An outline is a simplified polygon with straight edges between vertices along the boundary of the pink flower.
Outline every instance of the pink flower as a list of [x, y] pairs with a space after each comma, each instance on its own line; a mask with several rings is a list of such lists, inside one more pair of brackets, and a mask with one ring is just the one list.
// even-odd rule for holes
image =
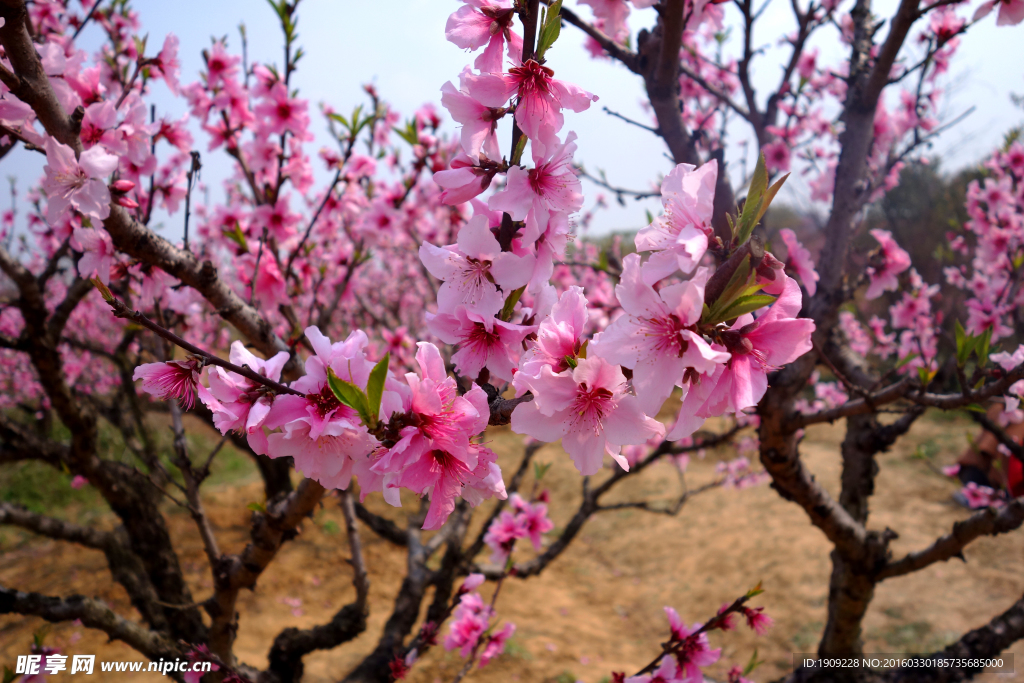
[[814, 267], [814, 263], [809, 252], [798, 240], [795, 233], [790, 228], [780, 229], [780, 236], [787, 248], [787, 257], [786, 266], [794, 271], [809, 295], [814, 297], [819, 276]]
[[696, 636], [694, 634], [703, 624], [695, 623], [692, 628], [688, 628], [673, 608], [665, 606], [665, 611], [669, 619], [672, 641], [684, 643], [683, 647], [676, 652], [675, 658], [681, 670], [686, 675], [680, 677], [690, 681], [703, 681], [702, 667], [706, 667], [718, 661], [721, 655], [721, 648], [711, 649], [705, 632]]
[[[190, 664], [193, 665], [198, 662], [210, 662], [210, 672], [218, 671], [221, 668], [216, 664], [210, 661], [211, 657], [211, 653], [206, 645], [197, 645], [187, 653]], [[200, 671], [194, 671], [191, 665], [188, 672], [184, 673], [183, 677], [186, 683], [200, 683], [205, 673]]]
[[625, 683], [682, 683], [686, 681], [689, 683], [697, 683], [703, 681], [703, 677], [693, 680], [682, 677], [681, 672], [674, 658], [666, 655], [661, 661], [657, 669], [651, 674], [643, 674], [623, 679]]
[[502, 252], [497, 240], [487, 226], [486, 216], [476, 216], [459, 230], [457, 244], [439, 248], [426, 242], [420, 247], [419, 256], [423, 264], [431, 274], [444, 282], [438, 293], [438, 306], [440, 311], [452, 313], [458, 305], [465, 305], [480, 311], [497, 311], [503, 306], [504, 298], [498, 291], [499, 286], [506, 295], [528, 283], [533, 267], [532, 256], [517, 256], [508, 252]]
[[547, 226], [549, 213], [554, 210], [570, 214], [579, 211], [583, 203], [581, 184], [572, 167], [572, 158], [576, 148], [576, 134], [570, 131], [563, 145], [556, 140], [546, 148], [546, 154], [538, 152], [538, 147], [533, 148], [534, 168], [527, 171], [519, 166], [513, 166], [509, 169], [505, 188], [491, 196], [487, 204], [491, 210], [508, 212], [515, 221], [526, 220], [526, 228], [522, 236], [523, 244], [532, 245]]
[[619, 368], [600, 358], [579, 359], [575, 368], [555, 375], [548, 366], [542, 368], [539, 376], [528, 383], [535, 396], [534, 401], [518, 405], [512, 415], [512, 430], [548, 442], [562, 438], [562, 444], [582, 474], [593, 475], [601, 468], [604, 452], [610, 455], [626, 470], [629, 463], [619, 454], [620, 446], [645, 443], [649, 437], [664, 433], [662, 424], [644, 414], [635, 397], [626, 394], [626, 380]]
[[[266, 453], [267, 440], [261, 427], [272, 406], [273, 396], [267, 394], [263, 387], [240, 375], [217, 366], [211, 368], [208, 374], [209, 390], [200, 390], [200, 398], [212, 412], [214, 424], [223, 435], [235, 430], [245, 433], [249, 439], [261, 444], [253, 449]], [[261, 359], [247, 350], [241, 342], [236, 340], [231, 344], [229, 358], [231, 363], [248, 368], [269, 379], [279, 381], [282, 369], [289, 359], [289, 354], [283, 351], [268, 360]]]
[[84, 147], [89, 148], [97, 144], [102, 144], [106, 150], [116, 154], [124, 154], [128, 149], [117, 129], [118, 116], [113, 102], [108, 100], [94, 103], [85, 108], [85, 115], [83, 119], [80, 137]]
[[501, 158], [496, 132], [499, 110], [485, 106], [474, 98], [472, 75], [467, 66], [460, 76], [460, 89], [456, 90], [449, 81], [441, 89], [442, 94], [441, 102], [455, 121], [462, 124], [461, 135], [461, 143], [464, 153], [473, 160], [478, 161], [481, 150], [487, 158], [497, 161]]
[[557, 135], [565, 122], [560, 110], [565, 107], [577, 112], [585, 111], [597, 97], [572, 84], [552, 78], [554, 71], [531, 59], [521, 66], [512, 67], [507, 74], [485, 73], [473, 77], [475, 91], [480, 102], [489, 107], [501, 107], [514, 95], [519, 95], [514, 118], [532, 143], [545, 146], [558, 144]]
[[697, 266], [707, 250], [709, 237], [712, 233], [711, 222], [718, 169], [715, 159], [698, 168], [687, 164], [679, 164], [663, 180], [661, 190], [664, 213], [653, 221], [650, 226], [639, 231], [635, 239], [637, 251], [655, 251], [643, 267], [643, 282], [651, 285], [679, 270], [686, 274], [692, 272]]
[[506, 641], [514, 634], [516, 629], [515, 624], [506, 621], [504, 628], [500, 631], [489, 636], [487, 643], [480, 655], [480, 661], [479, 666], [483, 667], [493, 659], [503, 653]]
[[516, 363], [513, 358], [518, 359], [518, 350], [526, 336], [534, 328], [505, 322], [495, 317], [496, 309], [492, 311], [479, 311], [459, 304], [453, 313], [426, 314], [429, 330], [445, 343], [458, 345], [458, 350], [451, 359], [461, 374], [475, 379], [486, 366], [491, 375], [505, 381], [511, 381]]
[[980, 486], [974, 482], [970, 482], [961, 489], [961, 493], [966, 501], [970, 509], [977, 509], [986, 508], [993, 505], [998, 505], [1002, 502], [993, 488], [985, 486]]
[[492, 611], [484, 602], [478, 593], [469, 593], [461, 597], [459, 605], [455, 609], [449, 628], [449, 635], [445, 638], [444, 646], [447, 651], [458, 649], [463, 657], [468, 657], [480, 638], [487, 629]]
[[81, 475], [76, 475], [72, 480], [70, 484], [73, 489], [77, 490], [81, 489], [89, 484], [89, 482], [87, 478]]
[[504, 46], [508, 43], [508, 55], [515, 64], [521, 61], [522, 47], [522, 37], [510, 29], [516, 16], [508, 0], [463, 0], [466, 4], [450, 15], [446, 24], [445, 35], [448, 40], [463, 49], [476, 50], [486, 45], [486, 50], [475, 60], [475, 67], [482, 72], [502, 72], [502, 57]]
[[522, 355], [519, 371], [512, 380], [517, 390], [517, 395], [521, 395], [528, 390], [527, 378], [539, 378], [542, 367], [549, 367], [555, 374], [570, 369], [569, 360], [577, 357], [581, 348], [581, 338], [588, 320], [587, 301], [582, 288], [578, 286], [571, 286], [559, 296], [550, 313], [539, 325], [536, 342]]
[[986, 16], [998, 5], [999, 9], [996, 23], [998, 26], [1011, 25], [1015, 25], [1024, 21], [1024, 0], [989, 0], [988, 2], [981, 4], [975, 14], [972, 21], [976, 22]]
[[291, 212], [289, 207], [290, 203], [289, 196], [286, 194], [278, 199], [274, 206], [263, 205], [258, 206], [253, 214], [254, 224], [257, 228], [256, 233], [260, 234], [264, 227], [268, 230], [268, 234], [274, 237], [279, 241], [283, 241], [295, 234], [297, 225], [301, 217]]
[[44, 167], [45, 177], [42, 184], [47, 197], [47, 221], [55, 226], [70, 208], [101, 222], [109, 216], [111, 196], [104, 178], [117, 169], [118, 159], [98, 146], [85, 150], [77, 161], [71, 148], [58, 142], [49, 136], [45, 144], [47, 163]]
[[882, 264], [876, 268], [868, 266], [867, 271], [870, 281], [865, 297], [870, 300], [876, 298], [881, 295], [883, 291], [896, 291], [899, 285], [897, 275], [911, 266], [911, 260], [909, 254], [896, 243], [890, 232], [874, 229], [869, 232], [881, 244], [881, 252]]
[[460, 155], [453, 159], [448, 170], [437, 171], [433, 176], [434, 182], [444, 190], [439, 198], [442, 203], [450, 205], [462, 204], [471, 200], [489, 187], [494, 176], [497, 172], [497, 167], [494, 163], [485, 168], [480, 165], [481, 160], [467, 155]]
[[486, 578], [483, 574], [477, 573], [473, 573], [468, 575], [459, 589], [460, 594], [473, 591], [485, 582]]
[[104, 284], [109, 284], [111, 267], [114, 261], [115, 251], [111, 238], [104, 228], [98, 226], [93, 228], [74, 228], [73, 233], [72, 246], [81, 251], [82, 255], [78, 262], [78, 270], [81, 277], [88, 278], [94, 275]]
[[629, 31], [626, 20], [630, 12], [629, 6], [625, 0], [581, 0], [580, 4], [590, 5], [597, 21], [601, 22], [603, 32], [619, 43], [624, 43], [629, 35]]
[[542, 543], [542, 534], [554, 529], [554, 524], [547, 516], [547, 505], [542, 502], [531, 504], [516, 493], [510, 499], [510, 505], [516, 512], [521, 525], [530, 539], [535, 551], [540, 551]]
[[749, 627], [759, 635], [763, 636], [773, 624], [774, 620], [764, 613], [764, 607], [759, 607], [755, 608], [744, 608], [743, 613]]
[[590, 346], [590, 352], [611, 362], [634, 370], [633, 384], [639, 406], [646, 413], [655, 415], [676, 385], [681, 385], [688, 371], [692, 374], [712, 374], [718, 365], [731, 359], [729, 353], [713, 349], [696, 330], [695, 325], [700, 319], [704, 303], [704, 287], [707, 276], [706, 269], [701, 269], [693, 279], [664, 287], [658, 291], [643, 282], [639, 254], [631, 254], [624, 257], [621, 283], [616, 286], [615, 293], [625, 312], [602, 332], [596, 335]]
[[255, 107], [255, 113], [264, 119], [268, 132], [276, 135], [280, 135], [286, 132], [290, 133], [300, 140], [304, 140], [309, 137], [308, 128], [310, 122], [307, 101], [290, 98], [286, 87], [283, 82], [277, 82], [270, 89], [265, 100]]
[[305, 374], [291, 386], [305, 395], [277, 395], [263, 423], [268, 429], [283, 428], [281, 432], [269, 434], [266, 455], [273, 458], [293, 456], [296, 469], [328, 488], [347, 488], [355, 461], [364, 459], [377, 446], [377, 441], [367, 432], [356, 411], [342, 404], [333, 393], [327, 381], [327, 369], [331, 368], [338, 377], [361, 387], [366, 387], [371, 365], [365, 358], [364, 350], [368, 342], [366, 335], [360, 330], [353, 331], [345, 341], [332, 344], [316, 327], [307, 327], [304, 333], [316, 353], [305, 360]]
[[1013, 354], [1006, 352], [1002, 352], [991, 354], [990, 359], [1001, 366], [1007, 372], [1011, 371], [1024, 362], [1024, 345], [1019, 345]]
[[484, 538], [484, 542], [492, 551], [490, 562], [504, 566], [507, 562], [516, 541], [527, 536], [528, 531], [525, 525], [525, 519], [518, 515], [514, 515], [506, 510], [501, 513], [489, 526]]
[[447, 376], [442, 358], [434, 344], [420, 342], [416, 358], [421, 374], [407, 373], [406, 379], [410, 392], [402, 400], [402, 405], [393, 411], [390, 424], [398, 429], [399, 441], [378, 456], [370, 471], [382, 477], [385, 498], [394, 505], [399, 505], [396, 487], [405, 487], [419, 494], [432, 492], [431, 505], [424, 523], [424, 529], [439, 529], [454, 508], [454, 498], [461, 495], [473, 506], [490, 497], [504, 498], [506, 494], [494, 453], [485, 447], [469, 443], [471, 438], [485, 429], [490, 416], [485, 392], [477, 385], [463, 396], [459, 396], [456, 381]]
[[675, 424], [667, 436], [673, 440], [691, 435], [703, 422], [704, 418], [730, 413], [738, 413], [757, 404], [767, 389], [767, 372], [794, 360], [811, 349], [811, 335], [815, 328], [811, 319], [795, 318], [801, 308], [802, 294], [796, 282], [787, 276], [783, 292], [764, 315], [754, 321], [750, 313], [740, 317], [729, 331], [722, 333], [721, 339], [731, 358], [726, 365], [718, 367], [713, 375], [688, 388]]
[[142, 380], [141, 390], [163, 400], [178, 399], [184, 409], [191, 409], [194, 404], [202, 363], [198, 358], [181, 361], [172, 361], [144, 364], [135, 368], [133, 380]]
[[160, 53], [151, 62], [150, 66], [155, 76], [162, 76], [169, 89], [176, 97], [179, 93], [179, 83], [178, 78], [180, 71], [180, 63], [177, 56], [179, 44], [179, 39], [171, 32], [166, 37]]
[[777, 139], [764, 145], [761, 150], [765, 157], [765, 162], [769, 171], [776, 172], [786, 172], [790, 170], [791, 157], [789, 146], [785, 140], [781, 139]]

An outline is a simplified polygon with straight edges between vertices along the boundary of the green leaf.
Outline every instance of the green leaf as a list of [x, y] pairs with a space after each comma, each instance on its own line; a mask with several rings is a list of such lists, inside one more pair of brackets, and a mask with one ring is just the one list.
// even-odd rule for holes
[[975, 351], [978, 361], [980, 367], [985, 367], [988, 361], [992, 331], [992, 327], [988, 327], [983, 334], [979, 336], [975, 347]]
[[731, 305], [719, 315], [723, 321], [731, 320], [747, 313], [752, 312], [769, 305], [775, 302], [776, 297], [764, 294], [756, 294], [738, 297]]
[[370, 415], [368, 397], [360, 388], [350, 382], [340, 378], [335, 374], [332, 368], [328, 368], [328, 383], [339, 402], [355, 410], [360, 416], [364, 424], [371, 427], [376, 426]]
[[248, 244], [244, 234], [241, 230], [238, 221], [234, 221], [232, 230], [223, 230], [222, 232], [223, 236], [228, 238], [235, 242], [246, 254], [249, 250]]
[[413, 121], [406, 121], [405, 128], [393, 127], [395, 133], [410, 145], [419, 145], [418, 132]]
[[955, 322], [956, 352], [957, 363], [960, 368], [964, 367], [970, 354], [973, 344], [971, 344], [971, 337], [967, 335], [961, 323], [957, 319]]
[[966, 411], [974, 412], [983, 414], [987, 414], [987, 410], [979, 404], [974, 403], [963, 407]]
[[264, 503], [251, 502], [245, 507], [249, 510], [255, 512], [266, 513], [267, 511], [266, 507]]
[[506, 299], [503, 307], [499, 315], [500, 320], [507, 322], [511, 320], [515, 307], [525, 290], [526, 286], [523, 286], [511, 292]]
[[903, 367], [916, 358], [919, 354], [915, 352], [910, 354], [899, 360], [894, 369], [899, 369]]
[[564, 358], [566, 362], [569, 367], [575, 369], [578, 365], [578, 361], [573, 356], [569, 355], [565, 355]]
[[98, 278], [90, 278], [92, 283], [99, 291], [104, 300], [109, 303], [114, 301], [114, 297], [110, 289]]
[[763, 198], [763, 202], [759, 210], [755, 224], [756, 225], [763, 217], [770, 205], [776, 195], [790, 175], [789, 172], [783, 176], [774, 184], [766, 190]]
[[544, 477], [551, 467], [551, 463], [544, 463], [534, 462], [534, 475], [535, 481], [539, 482]]
[[711, 306], [706, 318], [701, 321], [709, 324], [723, 320], [722, 312], [729, 307], [748, 287], [752, 272], [751, 263], [751, 257], [747, 256], [742, 260], [733, 273], [718, 299]]
[[521, 134], [518, 139], [511, 158], [510, 165], [519, 165], [521, 161], [528, 139], [525, 134]]
[[765, 592], [762, 586], [763, 582], [759, 581], [757, 585], [746, 593], [745, 598], [749, 599], [754, 597]]
[[380, 408], [384, 387], [388, 372], [389, 356], [389, 352], [386, 352], [379, 362], [373, 368], [370, 373], [366, 391], [372, 424], [368, 426], [375, 426], [379, 419]]
[[918, 367], [918, 375], [921, 382], [924, 387], [928, 385], [934, 377], [937, 371], [930, 370], [926, 367]]
[[542, 19], [537, 48], [535, 52], [535, 57], [538, 62], [543, 63], [546, 52], [555, 42], [559, 37], [561, 25], [560, 12], [562, 4], [562, 0], [555, 0], [546, 12], [542, 10]]
[[758, 660], [758, 650], [759, 649], [755, 648], [751, 657], [747, 664], [744, 667], [742, 675], [745, 676], [749, 675], [756, 667], [763, 663], [763, 660]]

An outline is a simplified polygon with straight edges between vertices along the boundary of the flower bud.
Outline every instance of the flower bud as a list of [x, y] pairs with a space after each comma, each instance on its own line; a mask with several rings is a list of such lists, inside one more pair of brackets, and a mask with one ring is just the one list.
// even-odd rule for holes
[[467, 576], [467, 577], [460, 588], [459, 593], [467, 593], [476, 589], [485, 581], [485, 576], [479, 573], [475, 573]]
[[138, 202], [126, 196], [121, 196], [116, 199], [116, 203], [121, 206], [130, 209], [135, 209], [139, 207]]
[[135, 188], [135, 183], [126, 179], [120, 179], [110, 184], [110, 187], [113, 191], [121, 193], [126, 193]]

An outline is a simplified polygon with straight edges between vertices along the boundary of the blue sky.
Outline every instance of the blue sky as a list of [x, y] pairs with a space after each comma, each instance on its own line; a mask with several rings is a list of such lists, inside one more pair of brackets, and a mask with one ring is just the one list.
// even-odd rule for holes
[[[474, 58], [443, 39], [446, 17], [462, 4], [454, 0], [394, 0], [371, 2], [348, 0], [302, 0], [299, 17], [299, 41], [307, 53], [293, 82], [311, 105], [314, 131], [320, 136], [312, 151], [327, 142], [316, 106], [323, 101], [344, 112], [363, 100], [362, 83], [373, 82], [384, 99], [406, 115], [425, 102], [439, 102], [439, 87], [447, 80], [457, 81], [458, 72]], [[574, 82], [602, 98], [590, 111], [566, 116], [566, 129], [579, 133], [578, 159], [590, 170], [604, 169], [610, 180], [624, 187], [647, 190], [651, 181], [672, 168], [661, 142], [651, 134], [616, 120], [602, 111], [603, 105], [636, 119], [649, 120], [640, 105], [643, 95], [641, 79], [607, 60], [592, 60], [582, 48], [582, 35], [569, 25], [549, 55], [549, 64], [560, 78]], [[1008, 128], [1022, 121], [1024, 113], [1010, 102], [1010, 92], [1024, 93], [1022, 71], [1007, 69], [1012, 54], [1020, 55], [1024, 27], [996, 27], [992, 16], [964, 36], [960, 53], [943, 84], [949, 94], [944, 109], [950, 118], [975, 105], [977, 111], [942, 137], [935, 147], [948, 171], [979, 160], [989, 152]], [[200, 51], [209, 45], [211, 36], [228, 36], [230, 47], [239, 47], [238, 23], [247, 24], [250, 60], [282, 62], [281, 35], [274, 13], [263, 0], [231, 2], [212, 0], [134, 0], [151, 47], [158, 50], [166, 33], [173, 32], [181, 39], [182, 82], [195, 81], [201, 64]], [[754, 41], [767, 49], [753, 76], [760, 92], [766, 93], [778, 76], [782, 52], [776, 45], [777, 39], [792, 28], [787, 1], [773, 0]], [[642, 227], [645, 207], [657, 212], [657, 201], [651, 200], [603, 211], [594, 224], [597, 230]], [[23, 190], [41, 171], [42, 157], [20, 149], [8, 157], [6, 174], [19, 174]], [[206, 154], [203, 146], [204, 179], [215, 199], [229, 167], [222, 151]], [[816, 42], [826, 63], [841, 59], [847, 52], [830, 31]], [[184, 101], [173, 99], [162, 85], [156, 85], [157, 107], [180, 116], [185, 110]], [[654, 24], [653, 9], [632, 13], [629, 22], [633, 31]], [[806, 188], [795, 177], [786, 200], [806, 206]], [[895, 0], [875, 3], [876, 13], [885, 17], [895, 8]], [[85, 46], [100, 40], [99, 29], [90, 27], [82, 34]], [[600, 190], [584, 181], [589, 201]], [[583, 16], [590, 16], [588, 7], [577, 8]], [[736, 125], [737, 141], [746, 130]], [[733, 149], [734, 170], [739, 149]], [[181, 231], [168, 225], [169, 235]]]

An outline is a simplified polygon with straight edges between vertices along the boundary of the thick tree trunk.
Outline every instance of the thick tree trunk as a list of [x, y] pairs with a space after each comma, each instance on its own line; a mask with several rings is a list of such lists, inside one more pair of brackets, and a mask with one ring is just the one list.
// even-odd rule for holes
[[831, 554], [833, 569], [830, 579], [828, 606], [828, 620], [818, 650], [819, 657], [856, 656], [862, 655], [861, 624], [873, 597], [875, 585], [874, 580], [853, 564], [844, 559], [837, 550], [833, 550]]

